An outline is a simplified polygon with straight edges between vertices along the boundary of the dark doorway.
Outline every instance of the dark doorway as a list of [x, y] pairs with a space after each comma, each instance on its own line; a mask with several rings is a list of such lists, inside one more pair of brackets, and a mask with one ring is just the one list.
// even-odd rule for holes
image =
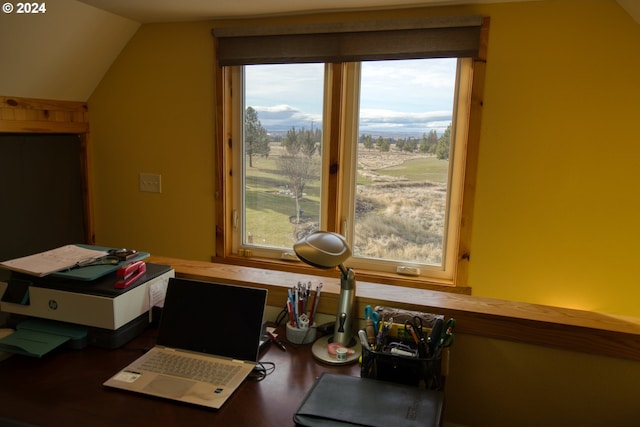
[[71, 243], [83, 243], [85, 239], [85, 226], [83, 204], [81, 142], [79, 134], [0, 134], [0, 246], [0, 261], [40, 252]]

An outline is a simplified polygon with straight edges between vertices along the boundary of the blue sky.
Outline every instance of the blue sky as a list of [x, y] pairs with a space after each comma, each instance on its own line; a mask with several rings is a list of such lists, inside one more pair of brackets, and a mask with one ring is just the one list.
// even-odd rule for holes
[[[393, 132], [423, 134], [435, 129], [441, 134], [451, 121], [456, 63], [456, 59], [438, 59], [434, 60], [389, 61], [374, 61], [362, 63], [360, 122], [360, 133]], [[246, 67], [246, 105], [256, 109], [260, 121], [267, 130], [286, 130], [292, 127], [303, 128], [318, 127], [322, 119], [323, 64], [296, 64], [292, 65], [265, 65]]]

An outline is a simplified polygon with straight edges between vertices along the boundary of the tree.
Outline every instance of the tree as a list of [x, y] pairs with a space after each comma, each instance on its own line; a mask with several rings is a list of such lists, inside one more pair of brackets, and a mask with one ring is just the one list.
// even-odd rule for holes
[[282, 144], [286, 151], [287, 155], [294, 156], [298, 154], [300, 150], [301, 146], [301, 142], [299, 137], [299, 133], [294, 126], [289, 130], [288, 130]]
[[389, 140], [384, 138], [383, 139], [380, 135], [376, 141], [376, 145], [378, 148], [380, 152], [389, 152], [391, 144]]
[[298, 130], [293, 126], [286, 134], [283, 145], [288, 155], [296, 155], [300, 153], [308, 157], [312, 157], [318, 149], [320, 144], [321, 133], [317, 131], [315, 132], [304, 129]]
[[309, 131], [303, 130], [300, 134], [301, 142], [300, 144], [302, 153], [306, 156], [311, 158], [315, 153], [319, 144], [316, 141], [316, 136], [313, 131]]
[[370, 151], [372, 149], [373, 149], [375, 144], [374, 143], [372, 136], [367, 134], [368, 135], [365, 135], [361, 136], [361, 139], [365, 148]]
[[438, 139], [437, 132], [432, 129], [428, 135], [424, 133], [420, 141], [419, 148], [421, 152], [435, 154], [436, 148], [438, 143]]
[[440, 137], [436, 150], [436, 155], [438, 159], [443, 160], [449, 160], [450, 145], [451, 123], [444, 133], [442, 137]]
[[268, 157], [270, 150], [268, 134], [265, 128], [261, 124], [258, 118], [258, 114], [256, 110], [249, 106], [246, 110], [245, 117], [244, 136], [245, 150], [249, 158], [249, 166], [253, 168], [253, 155], [259, 155], [264, 157]]
[[416, 150], [417, 146], [417, 142], [416, 140], [412, 138], [408, 138], [404, 143], [403, 147], [403, 151], [412, 153]]
[[282, 144], [285, 150], [284, 154], [278, 158], [276, 162], [279, 170], [289, 178], [289, 189], [295, 201], [296, 215], [296, 223], [300, 224], [300, 199], [303, 197], [306, 184], [310, 181], [318, 178], [319, 170], [319, 159], [314, 155], [319, 143], [315, 139], [321, 137], [320, 133], [303, 129], [298, 132], [294, 127], [288, 131]]

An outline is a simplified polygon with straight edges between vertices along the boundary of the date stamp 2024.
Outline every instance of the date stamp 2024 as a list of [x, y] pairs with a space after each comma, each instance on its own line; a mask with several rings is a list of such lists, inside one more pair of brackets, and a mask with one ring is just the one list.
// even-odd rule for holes
[[6, 2], [2, 4], [2, 12], [6, 14], [42, 14], [46, 13], [46, 2], [20, 2], [14, 3], [10, 2]]

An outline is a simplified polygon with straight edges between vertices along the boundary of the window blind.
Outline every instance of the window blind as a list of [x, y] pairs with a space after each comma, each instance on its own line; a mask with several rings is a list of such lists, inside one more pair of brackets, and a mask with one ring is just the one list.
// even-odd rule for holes
[[352, 23], [311, 24], [280, 26], [215, 27], [212, 32], [216, 40], [218, 60], [221, 66], [265, 64], [276, 63], [341, 62], [376, 60], [434, 58], [451, 57], [477, 57], [480, 44], [480, 31], [483, 20], [482, 16], [474, 15], [457, 17], [435, 17], [389, 21], [371, 21]]

